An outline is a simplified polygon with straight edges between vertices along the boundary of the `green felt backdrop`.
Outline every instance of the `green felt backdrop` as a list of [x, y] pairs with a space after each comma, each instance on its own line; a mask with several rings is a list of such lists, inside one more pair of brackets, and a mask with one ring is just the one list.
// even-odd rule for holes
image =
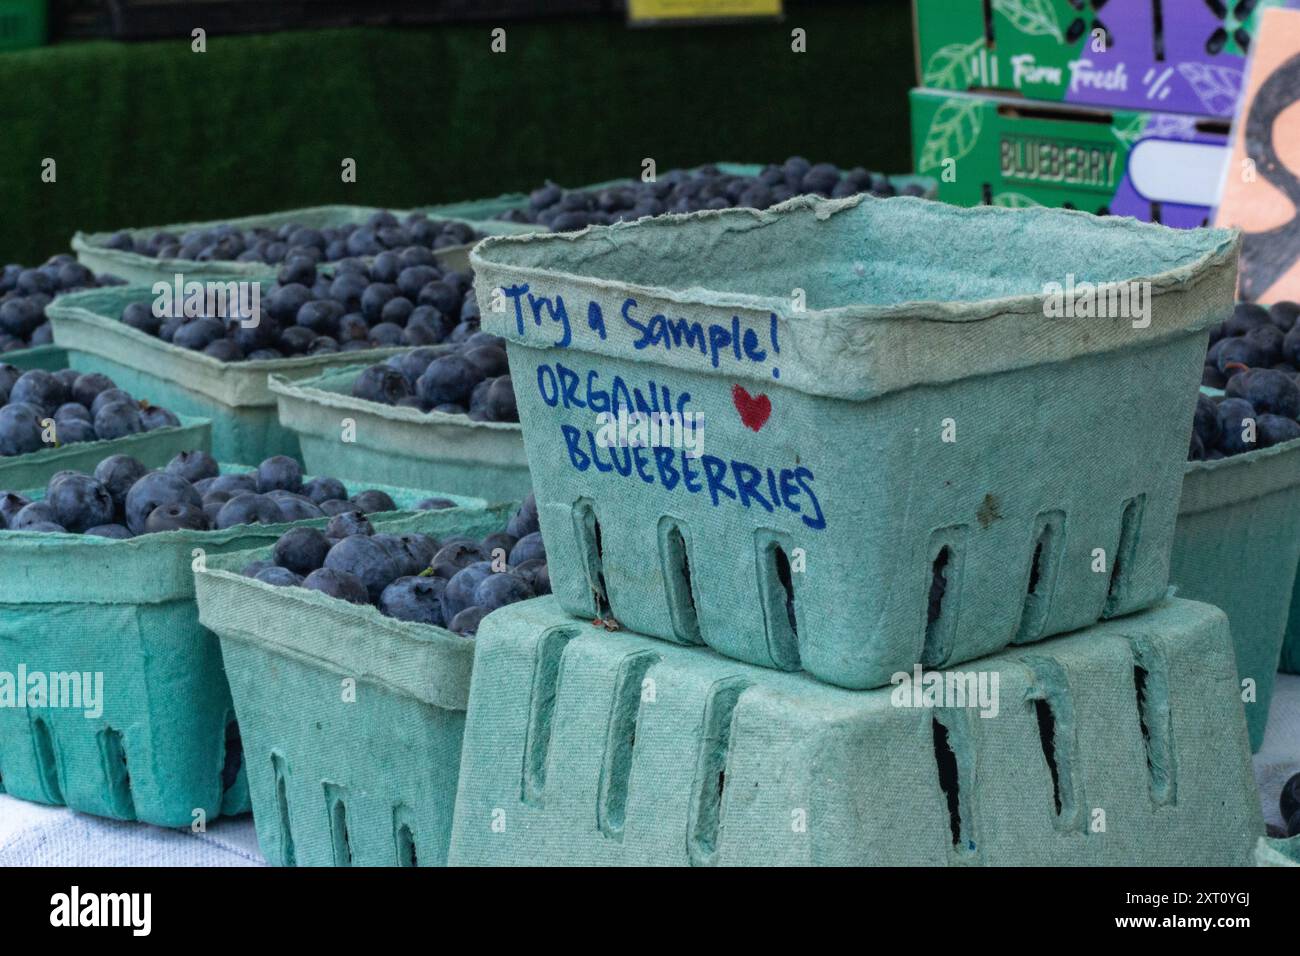
[[[906, 92], [913, 80], [910, 3], [884, 0], [846, 5], [791, 7], [784, 23], [630, 30], [616, 17], [507, 22], [507, 53], [490, 52], [489, 22], [424, 29], [358, 29], [209, 38], [207, 53], [194, 54], [186, 40], [140, 43], [85, 42], [0, 55], [0, 170], [6, 226], [0, 233], [0, 260], [30, 262], [66, 248], [72, 232], [226, 217], [322, 203], [351, 203], [408, 207], [531, 188], [548, 176], [573, 185], [638, 173], [642, 157], [653, 157], [661, 169], [722, 159], [768, 162], [798, 151], [812, 159], [902, 172], [910, 167]], [[358, 182], [342, 184], [339, 165], [345, 156], [357, 160]], [[791, 53], [791, 29], [807, 30], [807, 53]], [[40, 181], [45, 156], [57, 160], [57, 182]]]

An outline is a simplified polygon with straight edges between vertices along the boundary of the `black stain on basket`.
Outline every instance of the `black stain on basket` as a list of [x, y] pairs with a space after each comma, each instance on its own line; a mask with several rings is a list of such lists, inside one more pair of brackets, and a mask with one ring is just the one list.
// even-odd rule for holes
[[1003, 517], [1000, 511], [1000, 501], [990, 493], [986, 493], [976, 513], [976, 517], [982, 529], [986, 529], [995, 521]]

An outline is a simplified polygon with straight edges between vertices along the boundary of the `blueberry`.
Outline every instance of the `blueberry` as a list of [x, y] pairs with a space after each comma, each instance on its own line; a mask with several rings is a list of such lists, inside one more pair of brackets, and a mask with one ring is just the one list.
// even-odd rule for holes
[[362, 371], [354, 381], [352, 387], [352, 395], [363, 400], [393, 405], [400, 399], [413, 393], [410, 383], [398, 370], [382, 364], [368, 367]]
[[114, 503], [116, 512], [123, 512], [128, 491], [138, 480], [148, 473], [148, 468], [138, 460], [128, 455], [118, 454], [102, 459], [95, 468], [94, 476], [108, 491]]
[[68, 401], [70, 397], [64, 383], [48, 371], [37, 369], [24, 372], [11, 387], [8, 403], [27, 403], [39, 409], [44, 413], [52, 415], [58, 407]]
[[295, 255], [290, 257], [286, 257], [277, 273], [277, 281], [280, 286], [295, 285], [309, 286], [316, 281], [317, 273], [316, 262], [310, 257], [303, 255]]
[[58, 445], [63, 446], [84, 442], [96, 441], [98, 437], [92, 425], [83, 419], [73, 418], [61, 422], [56, 419], [55, 439]]
[[540, 532], [532, 532], [519, 539], [517, 543], [510, 553], [509, 564], [513, 566], [532, 560], [546, 560], [546, 553]]
[[28, 299], [16, 298], [0, 303], [0, 329], [21, 340], [26, 339], [43, 322], [43, 311], [34, 303]]
[[252, 472], [219, 475], [214, 479], [210, 487], [211, 491], [228, 492], [232, 496], [241, 492], [254, 492], [258, 490], [256, 474]]
[[363, 491], [352, 497], [351, 501], [359, 507], [364, 514], [370, 514], [388, 512], [397, 510], [396, 504], [390, 496], [382, 491], [372, 489]]
[[467, 607], [454, 616], [448, 625], [448, 629], [461, 636], [474, 636], [483, 618], [489, 612], [485, 609], [480, 607]]
[[444, 615], [449, 621], [462, 610], [475, 604], [474, 597], [480, 583], [493, 575], [491, 562], [480, 560], [463, 567], [450, 577], [442, 597]]
[[470, 565], [483, 561], [487, 556], [476, 543], [443, 542], [443, 546], [436, 552], [430, 565], [435, 575], [449, 579]]
[[452, 354], [442, 356], [432, 361], [417, 382], [416, 393], [426, 404], [434, 406], [446, 403], [466, 403], [474, 386], [482, 377], [472, 365], [459, 355]]
[[62, 425], [68, 421], [74, 419], [90, 424], [92, 420], [89, 410], [86, 406], [73, 401], [63, 404], [55, 411], [54, 418], [56, 424]]
[[321, 502], [319, 506], [324, 513], [332, 517], [345, 513], [353, 513], [361, 515], [362, 511], [357, 505], [350, 501], [346, 500], [331, 499]]
[[505, 532], [495, 532], [484, 537], [480, 543], [481, 550], [495, 559], [497, 550], [501, 552], [503, 558], [507, 558], [517, 542], [517, 539]]
[[350, 312], [355, 312], [359, 310], [362, 296], [368, 287], [368, 283], [363, 276], [350, 272], [343, 272], [336, 275], [331, 283], [329, 291], [329, 298], [341, 304]]
[[1205, 448], [1209, 449], [1218, 445], [1221, 433], [1217, 406], [1211, 399], [1198, 393], [1194, 421], [1194, 433], [1199, 436]]
[[36, 501], [22, 507], [9, 522], [8, 527], [12, 530], [41, 530], [35, 525], [53, 524], [57, 525], [56, 517], [52, 507], [47, 501]]
[[85, 535], [123, 540], [133, 537], [128, 528], [120, 524], [112, 523], [88, 528], [84, 533]]
[[318, 505], [325, 501], [333, 499], [346, 499], [347, 493], [345, 486], [337, 479], [329, 477], [318, 477], [308, 480], [302, 487], [302, 491], [310, 500]]
[[1245, 440], [1247, 420], [1254, 420], [1257, 416], [1255, 410], [1248, 401], [1240, 398], [1226, 398], [1219, 404], [1218, 415], [1221, 434], [1219, 446], [1227, 455], [1244, 453], [1255, 449], [1259, 445]]
[[327, 524], [325, 531], [326, 536], [332, 539], [341, 539], [355, 535], [374, 535], [374, 529], [369, 520], [359, 511], [345, 511], [333, 516]]
[[1259, 305], [1247, 303], [1237, 303], [1234, 309], [1233, 315], [1224, 321], [1224, 335], [1229, 336], [1239, 336], [1245, 334], [1253, 329], [1270, 323], [1270, 316], [1268, 310]]
[[319, 336], [332, 336], [337, 332], [339, 320], [344, 316], [344, 309], [338, 302], [327, 299], [305, 302], [296, 315], [296, 325], [307, 329]]
[[11, 527], [13, 519], [21, 509], [30, 503], [30, 499], [13, 492], [2, 492], [0, 496], [0, 527]]
[[507, 524], [507, 532], [518, 539], [522, 539], [528, 535], [540, 531], [536, 501], [534, 496], [531, 492], [523, 501], [519, 509]]
[[323, 517], [325, 513], [322, 509], [304, 496], [284, 492], [283, 497], [273, 495], [283, 515], [283, 520], [293, 522]]
[[1217, 368], [1226, 375], [1231, 371], [1230, 367], [1238, 367], [1253, 368], [1270, 364], [1271, 360], [1268, 353], [1246, 337], [1225, 339], [1217, 346]]
[[434, 557], [440, 546], [438, 541], [431, 536], [423, 533], [411, 532], [400, 536], [401, 545], [411, 559], [413, 567], [421, 571], [430, 568]]
[[538, 560], [530, 560], [512, 568], [513, 573], [521, 577], [528, 582], [536, 595], [551, 594], [551, 588], [547, 562]]
[[509, 370], [507, 357], [505, 349], [494, 343], [466, 348], [464, 355], [465, 360], [475, 367], [481, 377], [492, 378], [508, 374]]
[[193, 450], [179, 452], [166, 466], [165, 471], [183, 478], [193, 484], [205, 479], [214, 479], [220, 475], [219, 466], [215, 459], [207, 452], [200, 450]]
[[89, 409], [98, 395], [105, 390], [117, 387], [108, 376], [92, 372], [78, 375], [71, 387], [71, 400]]
[[135, 534], [143, 533], [147, 519], [154, 509], [164, 504], [189, 504], [200, 508], [203, 502], [190, 483], [178, 476], [159, 471], [152, 471], [137, 480], [127, 493], [124, 504], [126, 526]]
[[312, 298], [311, 290], [301, 283], [291, 283], [277, 287], [266, 300], [264, 307], [267, 315], [281, 324], [293, 322], [300, 309]]
[[181, 423], [179, 417], [169, 410], [158, 406], [148, 405], [140, 410], [140, 419], [146, 431], [150, 431], [166, 427], [179, 427]]
[[1267, 324], [1256, 327], [1242, 337], [1246, 341], [1257, 347], [1265, 357], [1263, 361], [1257, 364], [1264, 365], [1271, 364], [1281, 358], [1285, 335], [1282, 330], [1271, 324]]
[[432, 497], [421, 500], [416, 506], [416, 510], [441, 510], [458, 507], [457, 503], [446, 498]]
[[408, 394], [413, 394], [415, 384], [431, 362], [439, 356], [439, 351], [431, 348], [417, 348], [410, 351], [401, 353], [392, 357], [391, 361], [391, 367], [396, 368], [411, 386]]
[[34, 406], [24, 403], [6, 405], [0, 409], [0, 455], [9, 456], [25, 454], [39, 450], [44, 446], [41, 422], [41, 411]]
[[1283, 372], [1267, 368], [1254, 368], [1234, 374], [1229, 380], [1225, 391], [1228, 396], [1246, 399], [1257, 412], [1275, 414], [1295, 419], [1300, 413], [1300, 389], [1291, 376]]
[[201, 506], [187, 503], [171, 503], [158, 506], [151, 512], [146, 520], [144, 530], [145, 534], [177, 530], [191, 530], [204, 531], [210, 529], [210, 522]]
[[222, 505], [217, 514], [215, 525], [218, 529], [225, 529], [236, 526], [250, 524], [278, 524], [284, 521], [283, 513], [275, 501], [263, 494], [249, 493], [245, 492], [236, 495]]
[[332, 543], [323, 532], [315, 528], [300, 527], [291, 529], [281, 536], [273, 547], [273, 559], [277, 565], [303, 576], [323, 566]]
[[12, 365], [8, 364], [0, 364], [0, 405], [7, 403], [13, 386], [21, 375], [23, 371]]
[[1279, 807], [1283, 818], [1290, 820], [1300, 809], [1300, 772], [1289, 778], [1282, 786], [1279, 802]]
[[1263, 447], [1270, 447], [1274, 445], [1300, 438], [1300, 425], [1293, 418], [1272, 414], [1261, 414], [1257, 421], [1257, 430], [1258, 446]]
[[117, 402], [134, 403], [133, 397], [127, 391], [117, 388], [110, 388], [102, 391], [96, 395], [90, 406], [92, 419], [107, 405]]
[[218, 338], [207, 345], [201, 350], [203, 354], [222, 362], [232, 362], [244, 360], [245, 355], [244, 349], [234, 340], [227, 338]]
[[504, 375], [491, 381], [482, 404], [488, 421], [501, 422], [519, 422], [519, 415], [510, 375]]
[[331, 547], [325, 559], [325, 567], [354, 575], [364, 583], [371, 601], [377, 600], [386, 586], [398, 577], [399, 568], [397, 563], [384, 546], [370, 535], [354, 534], [341, 539]]
[[1300, 304], [1288, 301], [1276, 302], [1269, 309], [1269, 317], [1273, 324], [1284, 332], [1288, 332], [1294, 327], [1297, 317], [1300, 313]]
[[304, 577], [284, 567], [271, 566], [260, 570], [253, 576], [256, 581], [276, 586], [303, 586]]
[[357, 604], [369, 603], [367, 588], [360, 578], [348, 572], [326, 567], [313, 571], [303, 580], [301, 587], [318, 591], [331, 597]]
[[145, 431], [145, 428], [138, 403], [117, 401], [104, 405], [95, 416], [94, 427], [96, 433], [103, 440], [110, 440]]
[[398, 619], [437, 626], [445, 626], [441, 600], [446, 583], [442, 578], [421, 576], [408, 576], [399, 578], [387, 586], [380, 595], [378, 606], [382, 614]]
[[91, 527], [112, 523], [116, 509], [111, 495], [101, 482], [87, 475], [72, 474], [50, 482], [45, 500], [53, 512], [55, 522], [72, 532], [79, 533]]
[[531, 584], [524, 577], [508, 572], [491, 574], [480, 582], [474, 592], [472, 604], [490, 611], [536, 596]]
[[264, 569], [276, 566], [273, 561], [266, 559], [260, 559], [251, 562], [242, 569], [241, 575], [247, 577], [254, 577]]
[[278, 349], [288, 356], [304, 354], [310, 347], [316, 336], [311, 330], [301, 326], [293, 325], [286, 328], [281, 332], [278, 342]]
[[302, 468], [294, 459], [281, 455], [277, 455], [266, 459], [257, 468], [257, 490], [263, 493], [275, 489], [280, 489], [298, 493], [302, 488]]

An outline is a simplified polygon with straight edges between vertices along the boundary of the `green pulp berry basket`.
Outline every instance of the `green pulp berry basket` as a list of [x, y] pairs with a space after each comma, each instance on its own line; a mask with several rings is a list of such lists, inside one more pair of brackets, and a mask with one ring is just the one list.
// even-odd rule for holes
[[53, 371], [69, 367], [69, 357], [66, 349], [53, 345], [39, 345], [0, 354], [0, 364], [9, 364], [24, 370], [38, 369]]
[[[70, 692], [73, 675], [92, 692], [58, 699], [89, 706], [52, 706], [53, 696], [0, 707], [0, 789], [24, 800], [69, 807], [80, 812], [173, 827], [249, 810], [248, 789], [239, 752], [239, 735], [217, 638], [201, 625], [195, 600], [193, 570], [221, 553], [271, 545], [291, 524], [241, 526], [219, 531], [175, 531], [119, 540], [78, 535], [0, 530], [0, 573], [9, 584], [0, 600], [0, 675], [63, 675]], [[486, 507], [481, 499], [459, 498], [458, 507], [439, 514], [470, 521]], [[410, 509], [430, 492], [384, 487], [401, 509]], [[325, 518], [295, 524], [323, 527]]]
[[1263, 824], [1235, 682], [1227, 622], [1219, 609], [1181, 599], [1030, 648], [1009, 649], [964, 668], [928, 673], [940, 686], [968, 689], [933, 700], [916, 685], [857, 692], [728, 660], [708, 651], [600, 628], [565, 615], [550, 597], [502, 608], [484, 620], [479, 633], [465, 731], [450, 858], [451, 865], [1104, 865], [1155, 866], [1248, 865]]
[[[137, 253], [109, 248], [106, 244], [111, 234], [77, 232], [72, 241], [72, 247], [80, 262], [97, 273], [112, 273], [132, 283], [150, 284], [159, 280], [171, 281], [178, 272], [188, 279], [235, 279], [256, 277], [276, 268], [260, 262], [216, 261], [200, 261], [177, 259], [160, 259]], [[133, 234], [147, 236], [161, 230], [177, 233], [227, 224], [243, 229], [264, 227], [273, 229], [291, 223], [316, 228], [364, 222], [380, 209], [371, 207], [331, 205], [214, 221], [176, 224], [127, 230]], [[443, 268], [457, 270], [468, 269], [468, 244], [432, 250]], [[438, 218], [458, 220], [485, 234], [514, 234], [521, 231], [515, 224], [500, 222], [468, 222], [464, 218], [447, 214]], [[405, 212], [394, 211], [400, 218]]]
[[1200, 461], [1187, 463], [1171, 557], [1170, 580], [1182, 597], [1214, 604], [1229, 616], [1239, 676], [1247, 684], [1242, 690], [1253, 751], [1262, 746], [1300, 559], [1300, 439], [1284, 444], [1215, 461]]
[[481, 496], [491, 501], [521, 501], [532, 489], [520, 426], [516, 423], [476, 422], [467, 417], [382, 404], [352, 397], [352, 383], [366, 366], [358, 365], [331, 369], [311, 378], [293, 381], [272, 375], [268, 386], [277, 399], [280, 424], [296, 433], [307, 470], [361, 479], [372, 479], [400, 485], [418, 482], [457, 492]]
[[[62, 296], [47, 308], [57, 343], [70, 349], [72, 368], [105, 373], [129, 393], [150, 396], [152, 401], [182, 414], [211, 418], [213, 452], [218, 459], [257, 462], [279, 453], [302, 460], [295, 432], [281, 426], [267, 381], [270, 373], [289, 378], [309, 377], [327, 368], [368, 358], [379, 361], [404, 349], [394, 347], [255, 361], [225, 362], [134, 329], [118, 320], [124, 308], [134, 301], [153, 301], [152, 289], [140, 286], [118, 286]], [[270, 285], [274, 278], [263, 276], [261, 280]]]
[[[241, 567], [270, 553], [266, 548], [216, 558], [195, 575], [200, 621], [219, 636], [241, 733], [252, 804], [261, 850], [272, 864], [291, 866], [389, 866], [440, 865], [446, 862], [475, 641], [444, 629], [383, 616], [374, 607], [354, 605], [301, 588], [272, 586], [240, 576]], [[509, 515], [507, 505], [471, 512], [433, 512], [376, 523], [378, 531], [480, 536], [502, 529]]]
[[[1238, 240], [1230, 230], [1178, 230], [1060, 210], [961, 209], [915, 198], [822, 200], [803, 197], [763, 212], [736, 210], [661, 217], [571, 233], [487, 239], [471, 252], [484, 329], [505, 337], [556, 597], [576, 617], [612, 616], [633, 632], [712, 648], [746, 662], [809, 673], [847, 688], [879, 687], [915, 664], [951, 665], [1150, 606], [1165, 595], [1173, 530], [1206, 328], [1231, 309]], [[1148, 290], [1145, 317], [1057, 317], [1053, 295], [1075, 280]], [[610, 421], [614, 406], [658, 416], [659, 436]]]

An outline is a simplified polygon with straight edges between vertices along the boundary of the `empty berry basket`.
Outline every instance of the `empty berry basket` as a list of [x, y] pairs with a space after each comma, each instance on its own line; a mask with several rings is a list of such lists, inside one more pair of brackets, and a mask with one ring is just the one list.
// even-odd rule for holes
[[1010, 649], [961, 669], [927, 673], [944, 693], [936, 697], [911, 682], [864, 693], [831, 687], [808, 678], [729, 661], [703, 648], [681, 647], [571, 619], [548, 597], [503, 608], [485, 620], [478, 635], [450, 857], [451, 865], [1247, 865], [1263, 826], [1235, 684], [1227, 620], [1212, 606], [1178, 600], [1030, 648]]
[[533, 488], [518, 423], [476, 422], [465, 416], [387, 405], [352, 397], [352, 383], [366, 366], [358, 365], [329, 370], [311, 378], [293, 381], [272, 375], [268, 386], [278, 402], [280, 424], [297, 434], [305, 466], [311, 471], [403, 485], [418, 483], [485, 498], [490, 501], [519, 501]]
[[[105, 272], [121, 277], [132, 283], [151, 283], [157, 280], [171, 280], [177, 272], [196, 279], [239, 279], [259, 276], [276, 267], [260, 262], [160, 258], [112, 247], [108, 244], [113, 233], [78, 233], [74, 235], [71, 245], [80, 262], [97, 273]], [[204, 222], [175, 224], [126, 230], [129, 234], [146, 238], [160, 231], [182, 234], [188, 231], [228, 225], [241, 229], [267, 228], [274, 229], [291, 224], [314, 228], [362, 223], [381, 210], [369, 207], [333, 205], [283, 211], [275, 213]], [[435, 249], [435, 254], [442, 264], [453, 269], [466, 269], [469, 243]], [[438, 217], [463, 222], [479, 233], [509, 234], [521, 232], [516, 225], [502, 222], [474, 223], [449, 214]]]
[[[179, 827], [250, 809], [237, 728], [217, 637], [200, 625], [192, 570], [218, 554], [273, 543], [290, 525], [244, 525], [216, 532], [176, 531], [119, 540], [82, 535], [0, 531], [0, 573], [9, 584], [0, 600], [0, 673], [11, 677], [15, 693], [25, 679], [43, 681], [52, 691], [42, 699], [28, 696], [0, 709], [0, 789], [24, 800], [59, 805], [101, 816]], [[470, 521], [486, 505], [481, 499], [459, 498], [457, 508], [438, 513]], [[401, 508], [410, 509], [429, 493], [382, 487]], [[324, 518], [300, 523], [323, 527]]]
[[266, 383], [269, 373], [291, 378], [310, 376], [330, 366], [357, 362], [359, 354], [378, 359], [399, 352], [401, 348], [379, 348], [363, 352], [339, 352], [270, 360], [227, 362], [165, 341], [118, 321], [128, 303], [152, 300], [152, 290], [139, 286], [118, 286], [62, 296], [47, 308], [57, 341], [70, 350], [71, 366], [79, 370], [103, 372], [130, 393], [150, 396], [152, 400], [179, 413], [212, 419], [212, 452], [221, 460], [258, 461], [279, 453], [302, 459], [295, 433], [279, 424], [275, 400]]
[[1187, 462], [1171, 560], [1170, 579], [1180, 596], [1213, 604], [1225, 610], [1230, 621], [1239, 677], [1244, 682], [1241, 691], [1253, 750], [1258, 750], [1263, 741], [1300, 559], [1300, 440], [1214, 461]]
[[[239, 721], [255, 821], [262, 852], [272, 864], [291, 866], [393, 866], [438, 865], [446, 863], [475, 640], [441, 628], [387, 617], [371, 606], [353, 605], [304, 588], [271, 586], [239, 574], [248, 562], [270, 556], [269, 547], [215, 559], [195, 575], [200, 621], [218, 634]], [[378, 531], [480, 536], [504, 527], [506, 507], [470, 513], [434, 512], [375, 524]]]
[[[961, 209], [913, 198], [818, 200], [804, 197], [765, 212], [737, 210], [655, 218], [575, 233], [486, 239], [471, 253], [484, 328], [505, 337], [557, 598], [575, 616], [611, 615], [632, 631], [685, 643], [705, 643], [727, 656], [859, 688], [879, 686], [917, 662], [935, 666], [957, 663], [1148, 606], [1163, 596], [1192, 411], [1207, 329], [1231, 307], [1238, 242], [1227, 230], [1182, 231], [1060, 210]], [[1119, 318], [1050, 317], [1087, 295], [1047, 294], [1085, 281], [1123, 283], [1133, 298], [1106, 304]], [[635, 432], [597, 414], [617, 405], [658, 416], [659, 435]], [[656, 447], [631, 448], [635, 436]]]

